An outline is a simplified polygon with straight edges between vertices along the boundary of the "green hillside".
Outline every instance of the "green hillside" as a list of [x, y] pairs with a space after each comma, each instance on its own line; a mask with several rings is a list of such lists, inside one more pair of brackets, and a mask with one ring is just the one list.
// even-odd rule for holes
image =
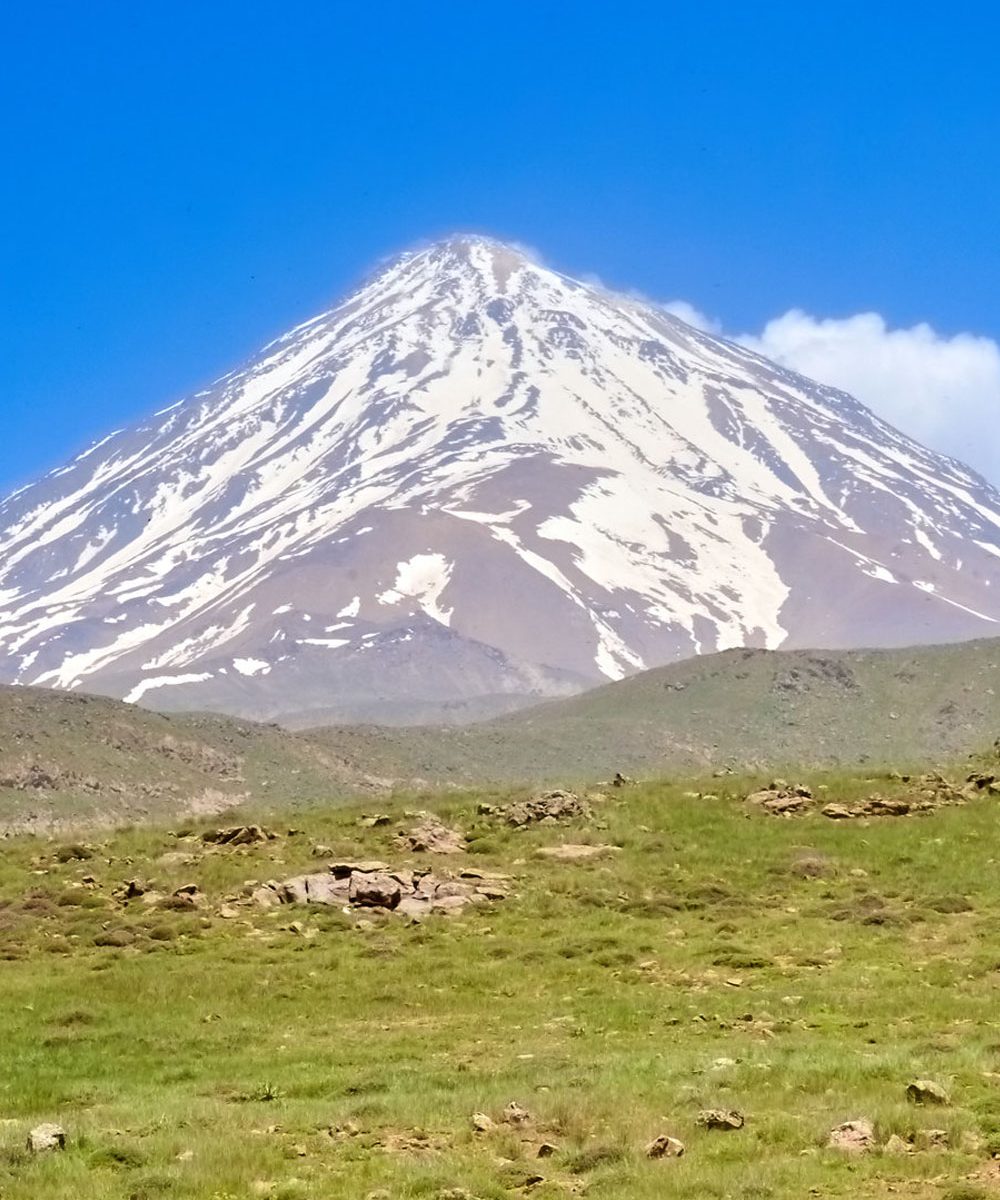
[[106, 698], [34, 688], [0, 687], [0, 827], [44, 830], [54, 825], [92, 821], [104, 824], [161, 818], [177, 812], [215, 813], [248, 800], [281, 803], [307, 793], [323, 803], [374, 786], [367, 774], [334, 752], [278, 728], [214, 716], [166, 716]]
[[963, 757], [1000, 735], [1000, 638], [945, 646], [863, 651], [792, 651], [732, 650], [663, 667], [576, 696], [475, 725], [443, 729], [340, 728], [310, 732], [316, 743], [364, 763], [377, 774], [442, 782], [603, 779], [617, 771], [640, 776], [713, 768], [779, 768], [791, 763], [812, 766], [926, 764]]
[[[832, 802], [848, 808], [875, 790], [896, 801], [926, 794], [924, 783], [809, 773], [814, 800], [786, 819], [742, 800], [753, 780], [626, 787], [558, 820], [513, 827], [502, 805], [530, 793], [421, 798], [469, 841], [466, 853], [419, 854], [397, 838], [415, 822], [401, 799], [373, 825], [368, 807], [286, 809], [271, 831], [224, 843], [207, 823], [137, 828], [77, 842], [11, 837], [0, 860], [0, 1001], [6, 1018], [1, 1050], [0, 1194], [7, 1200], [397, 1200], [547, 1200], [584, 1195], [595, 1200], [756, 1200], [798, 1198], [973, 1200], [998, 1194], [1000, 1041], [997, 1030], [1000, 802], [989, 790], [918, 816], [830, 820], [821, 810]], [[439, 879], [493, 881], [475, 906], [416, 920], [357, 903], [260, 905], [259, 883], [312, 873], [333, 882], [332, 864], [375, 858], [403, 879], [430, 869]], [[43, 1121], [61, 1127], [66, 1148], [32, 1153], [25, 1140]], [[861, 1153], [830, 1148], [831, 1131], [848, 1121], [864, 1123]], [[682, 1157], [649, 1157], [648, 1146], [669, 1137], [683, 1145]]]

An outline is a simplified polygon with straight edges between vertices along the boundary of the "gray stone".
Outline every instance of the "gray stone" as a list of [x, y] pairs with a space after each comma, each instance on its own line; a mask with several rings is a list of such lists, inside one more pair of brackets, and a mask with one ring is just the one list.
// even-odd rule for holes
[[45, 1123], [34, 1128], [29, 1132], [27, 1140], [27, 1149], [33, 1153], [42, 1153], [55, 1150], [64, 1150], [66, 1143], [66, 1135], [64, 1130], [61, 1126], [51, 1123]]

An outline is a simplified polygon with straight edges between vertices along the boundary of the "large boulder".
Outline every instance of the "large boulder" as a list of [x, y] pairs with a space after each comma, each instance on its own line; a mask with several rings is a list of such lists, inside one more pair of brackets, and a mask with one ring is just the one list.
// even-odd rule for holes
[[400, 882], [384, 872], [376, 872], [368, 873], [358, 872], [351, 875], [349, 890], [349, 901], [357, 906], [395, 909], [403, 896]]

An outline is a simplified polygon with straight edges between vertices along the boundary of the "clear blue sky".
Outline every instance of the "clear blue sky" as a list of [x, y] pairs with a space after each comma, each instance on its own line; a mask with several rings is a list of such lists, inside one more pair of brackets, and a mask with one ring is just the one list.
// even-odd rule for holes
[[313, 0], [171, 0], [9, 1], [0, 38], [0, 220], [0, 385], [6, 430], [0, 445], [0, 492], [60, 461], [95, 436], [177, 398], [235, 365], [266, 339], [328, 304], [385, 254], [457, 228], [482, 231], [537, 246], [552, 265], [667, 299], [681, 296], [743, 331], [796, 304], [824, 316], [876, 309], [894, 324], [929, 319], [938, 329], [1000, 335], [1000, 15], [988, 3], [692, 3], [570, 0]]

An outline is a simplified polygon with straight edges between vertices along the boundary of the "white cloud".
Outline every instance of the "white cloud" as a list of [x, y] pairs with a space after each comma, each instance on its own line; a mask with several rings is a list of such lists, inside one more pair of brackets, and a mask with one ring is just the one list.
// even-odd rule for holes
[[658, 305], [660, 308], [699, 330], [712, 333], [721, 333], [721, 326], [719, 322], [711, 318], [688, 302], [683, 300], [673, 300]]
[[993, 479], [1000, 482], [1000, 346], [990, 338], [964, 333], [945, 338], [924, 322], [910, 328], [890, 329], [878, 313], [865, 313], [840, 319], [818, 319], [796, 309], [768, 322], [759, 335], [744, 335], [736, 340], [767, 357], [819, 381], [851, 393], [887, 421], [929, 447], [962, 460]]
[[[1000, 486], [1000, 345], [992, 338], [966, 333], [945, 337], [924, 322], [909, 328], [891, 329], [879, 313], [864, 313], [842, 318], [818, 318], [795, 308], [767, 322], [760, 334], [744, 334], [731, 339], [812, 379], [848, 392], [901, 431], [930, 448], [964, 462]], [[674, 300], [658, 306], [702, 331], [722, 333], [720, 324], [686, 301]]]

